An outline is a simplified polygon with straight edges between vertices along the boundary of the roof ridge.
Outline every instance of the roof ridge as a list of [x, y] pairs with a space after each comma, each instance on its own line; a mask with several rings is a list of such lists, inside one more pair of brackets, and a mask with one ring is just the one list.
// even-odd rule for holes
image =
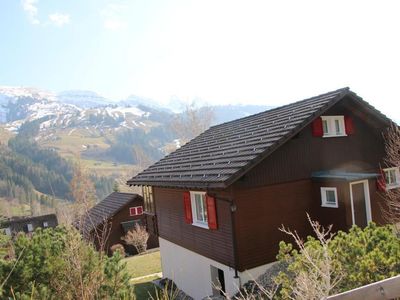
[[286, 104], [276, 107], [257, 113], [247, 116], [233, 120], [229, 121], [219, 124], [211, 126], [209, 126], [211, 127], [202, 133], [202, 134], [209, 130], [209, 129], [218, 127], [222, 125], [226, 124], [251, 117], [257, 116], [267, 112], [271, 112], [275, 110], [281, 109], [286, 107], [289, 106], [312, 100], [318, 98], [330, 95], [331, 94], [336, 94], [334, 93], [340, 94], [344, 92], [349, 92], [351, 88], [347, 87], [345, 87], [336, 90], [320, 94], [319, 95], [300, 100]]

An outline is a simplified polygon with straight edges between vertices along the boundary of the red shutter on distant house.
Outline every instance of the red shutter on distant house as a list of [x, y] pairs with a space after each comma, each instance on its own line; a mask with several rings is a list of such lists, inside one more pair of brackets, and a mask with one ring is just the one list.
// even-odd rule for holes
[[377, 188], [378, 190], [384, 192], [382, 191], [386, 191], [386, 181], [384, 173], [382, 169], [380, 169], [380, 171], [381, 175], [377, 178]]
[[216, 203], [215, 198], [208, 195], [206, 195], [207, 214], [208, 221], [208, 225], [209, 229], [217, 229], [217, 220], [216, 207]]
[[135, 207], [131, 207], [129, 208], [129, 212], [130, 216], [135, 216], [144, 214], [143, 213], [143, 208], [142, 206], [139, 206]]
[[189, 224], [192, 224], [193, 222], [191, 205], [190, 192], [184, 192], [183, 195], [184, 206], [185, 218], [185, 222]]
[[313, 136], [318, 137], [322, 137], [323, 135], [323, 126], [322, 119], [323, 118], [319, 117], [318, 118], [314, 120], [312, 124]]
[[348, 116], [345, 116], [344, 118], [345, 126], [345, 130], [347, 135], [350, 135], [354, 134], [354, 127], [352, 118]]
[[142, 215], [143, 213], [143, 208], [144, 207], [140, 206], [136, 208], [137, 215]]

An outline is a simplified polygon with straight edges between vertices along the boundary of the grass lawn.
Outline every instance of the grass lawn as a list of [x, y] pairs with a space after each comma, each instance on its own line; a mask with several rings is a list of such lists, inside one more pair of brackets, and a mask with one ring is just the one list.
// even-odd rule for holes
[[148, 275], [161, 272], [161, 265], [160, 254], [159, 250], [154, 252], [151, 252], [147, 254], [142, 255], [138, 255], [127, 258], [126, 257], [123, 261], [127, 263], [127, 267], [128, 271], [132, 278], [134, 278]]
[[[152, 274], [161, 272], [161, 268], [160, 251], [155, 251], [147, 254], [142, 255], [138, 255], [127, 258], [123, 260], [127, 265], [127, 269], [132, 278], [140, 277]], [[152, 281], [159, 278], [156, 276], [152, 276], [150, 277], [146, 277], [139, 280], [130, 280], [134, 287], [136, 299], [152, 299], [152, 297], [156, 300], [155, 294], [156, 286], [152, 284]]]

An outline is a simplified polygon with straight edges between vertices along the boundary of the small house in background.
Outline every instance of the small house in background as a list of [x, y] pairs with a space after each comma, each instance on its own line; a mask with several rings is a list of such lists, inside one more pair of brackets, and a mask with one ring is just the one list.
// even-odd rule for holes
[[[89, 210], [87, 214], [83, 217], [81, 230], [83, 231], [85, 238], [93, 241], [97, 249], [103, 248], [107, 253], [111, 253], [110, 247], [116, 244], [120, 244], [124, 245], [126, 254], [137, 254], [135, 248], [126, 244], [121, 238], [125, 236], [127, 232], [135, 227], [135, 224], [145, 226], [143, 214], [143, 199], [139, 194], [129, 193], [114, 192], [100, 202]], [[157, 236], [150, 234], [148, 242], [148, 249], [158, 247], [158, 240]], [[101, 244], [104, 239], [105, 241], [104, 245]]]
[[55, 214], [50, 214], [46, 215], [27, 217], [12, 217], [6, 220], [1, 224], [1, 228], [4, 230], [7, 235], [14, 235], [20, 232], [30, 233], [34, 231], [38, 228], [47, 228], [51, 227], [53, 228], [57, 226], [58, 222], [57, 218]]

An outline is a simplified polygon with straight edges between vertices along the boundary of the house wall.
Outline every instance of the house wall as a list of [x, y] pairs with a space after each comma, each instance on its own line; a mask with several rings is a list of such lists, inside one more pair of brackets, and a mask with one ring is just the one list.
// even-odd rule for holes
[[48, 214], [50, 215], [44, 215], [40, 216], [32, 217], [17, 219], [9, 221], [5, 221], [2, 225], [2, 228], [9, 228], [12, 234], [15, 234], [19, 232], [28, 232], [27, 229], [27, 224], [31, 224], [33, 228], [33, 231], [40, 227], [40, 228], [44, 228], [43, 226], [43, 222], [47, 222], [48, 224], [48, 228], [53, 228], [57, 226], [58, 225], [58, 221], [56, 215], [52, 214]]
[[194, 298], [195, 300], [202, 299], [213, 294], [213, 289], [211, 271], [211, 265], [224, 271], [225, 282], [226, 286], [226, 291], [231, 295], [235, 294], [238, 289], [239, 281], [234, 278], [235, 274], [234, 269], [176, 244], [162, 238], [160, 238], [160, 250], [162, 261], [162, 265], [163, 277], [171, 279], [177, 284], [178, 288], [182, 290], [188, 295]]
[[310, 178], [312, 172], [330, 170], [344, 170], [348, 172], [377, 172], [380, 164], [385, 154], [384, 143], [382, 135], [383, 128], [381, 124], [374, 123], [371, 116], [362, 114], [350, 106], [351, 102], [346, 105], [339, 103], [323, 115], [348, 115], [352, 117], [355, 130], [355, 134], [344, 137], [333, 137], [329, 138], [313, 137], [311, 125], [307, 126], [295, 137], [283, 145], [235, 183], [235, 186], [244, 187], [252, 187], [269, 185], [278, 183], [289, 182]]
[[[143, 225], [145, 225], [144, 221], [144, 215], [136, 216], [130, 216], [129, 212], [129, 208], [137, 206], [143, 206], [143, 200], [141, 197], [137, 197], [126, 205], [111, 218], [108, 220], [110, 223], [110, 231], [108, 239], [106, 245], [107, 252], [111, 253], [109, 248], [115, 244], [122, 244], [125, 248], [129, 254], [137, 254], [136, 249], [132, 246], [128, 245], [120, 238], [126, 235], [120, 223], [135, 220], [141, 220]], [[150, 235], [148, 242], [148, 249], [158, 247], [158, 238], [154, 235]], [[97, 248], [100, 246], [96, 243]]]
[[[344, 181], [314, 181], [308, 179], [276, 185], [252, 188], [235, 188], [235, 201], [237, 208], [235, 215], [238, 250], [238, 268], [240, 272], [275, 261], [279, 250], [279, 241], [293, 242], [292, 238], [280, 231], [282, 225], [292, 230], [296, 230], [299, 235], [304, 238], [312, 233], [306, 214], [310, 215], [311, 219], [319, 221], [324, 226], [333, 225], [332, 231], [347, 230], [353, 225], [349, 186], [350, 182]], [[385, 223], [382, 217], [381, 208], [384, 200], [377, 190], [375, 179], [370, 179], [369, 186], [372, 220], [379, 224]], [[338, 196], [338, 208], [322, 207], [320, 187], [336, 187]]]
[[230, 203], [224, 200], [229, 196], [224, 192], [215, 192], [217, 210], [218, 230], [211, 230], [202, 228], [189, 224], [185, 223], [184, 207], [183, 202], [183, 189], [175, 189], [159, 188], [155, 187], [153, 191], [154, 195], [158, 225], [159, 237], [179, 245], [204, 256], [229, 266], [234, 266], [232, 231], [231, 220]]

